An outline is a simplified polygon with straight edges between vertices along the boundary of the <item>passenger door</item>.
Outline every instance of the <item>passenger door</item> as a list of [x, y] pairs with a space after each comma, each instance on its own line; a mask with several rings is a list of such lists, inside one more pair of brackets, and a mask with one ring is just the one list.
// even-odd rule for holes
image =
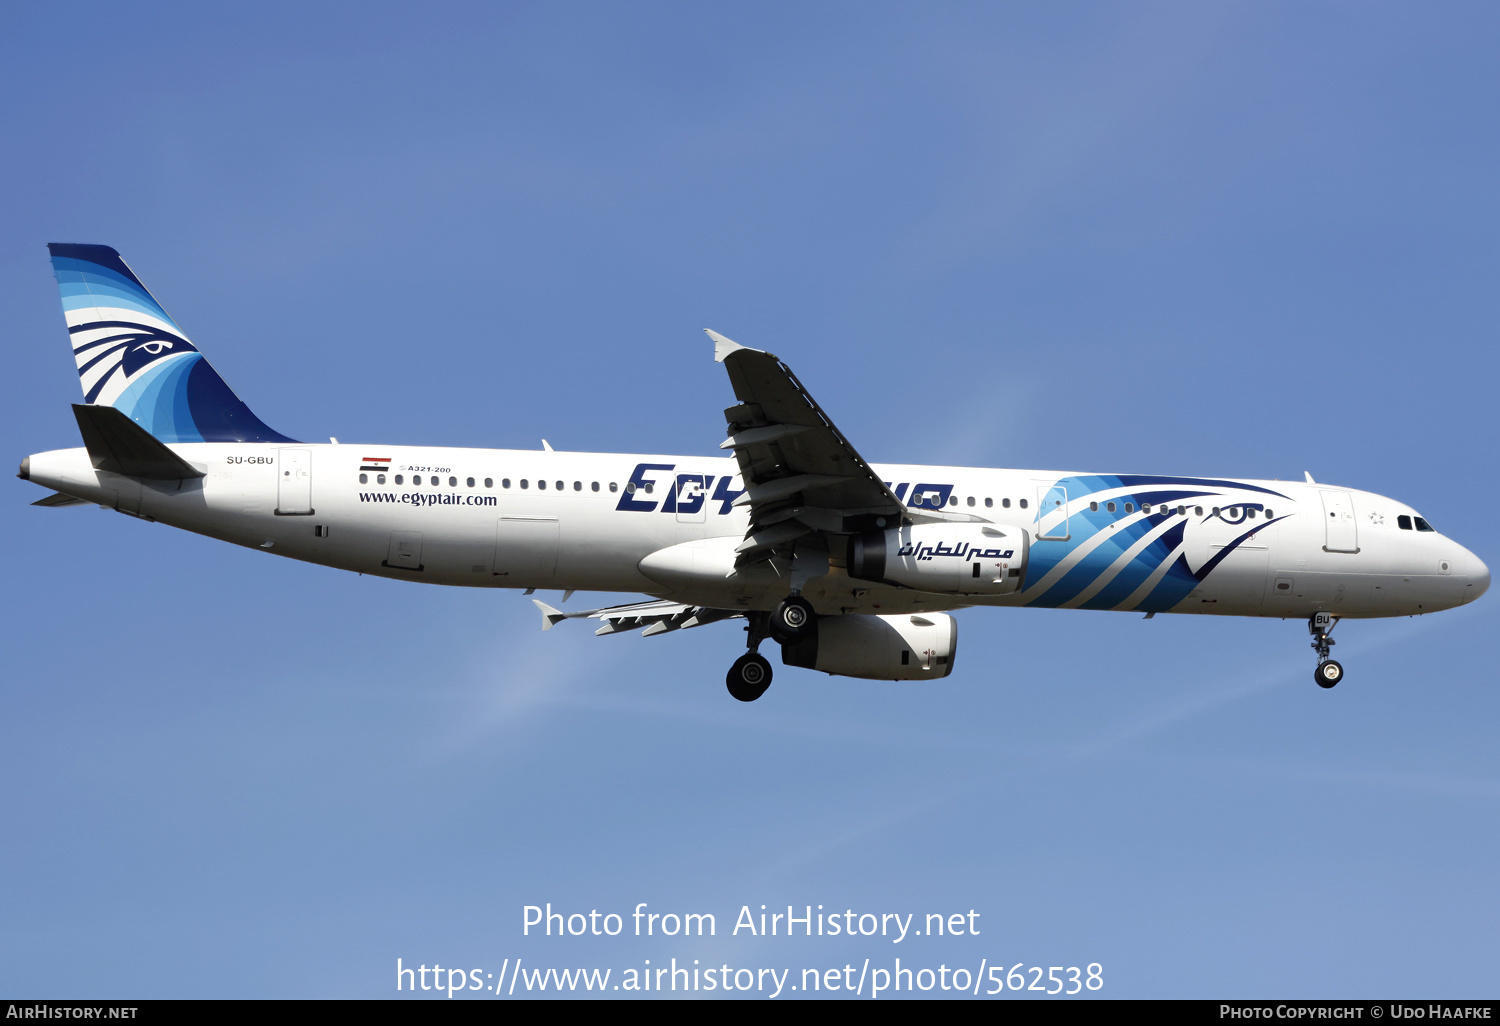
[[274, 511], [276, 515], [289, 516], [312, 515], [314, 511], [311, 504], [311, 451], [304, 449], [278, 449], [278, 490], [277, 505]]
[[1350, 493], [1325, 489], [1321, 492], [1324, 511], [1324, 521], [1326, 533], [1325, 551], [1353, 553], [1359, 552], [1356, 522]]

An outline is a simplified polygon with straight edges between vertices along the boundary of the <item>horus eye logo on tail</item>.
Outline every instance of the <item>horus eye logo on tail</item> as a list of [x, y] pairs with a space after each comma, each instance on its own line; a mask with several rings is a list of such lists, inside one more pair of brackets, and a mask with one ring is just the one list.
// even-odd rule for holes
[[239, 399], [112, 248], [98, 245], [50, 244], [49, 248], [86, 403], [116, 407], [162, 442], [230, 441], [243, 442], [291, 442], [289, 438], [269, 428]]
[[[86, 402], [99, 403], [101, 395], [114, 384], [108, 399], [116, 399], [123, 390], [122, 386], [134, 380], [150, 364], [162, 358], [198, 352], [192, 343], [178, 334], [154, 325], [124, 321], [94, 321], [69, 326]], [[113, 405], [107, 401], [100, 404]]]

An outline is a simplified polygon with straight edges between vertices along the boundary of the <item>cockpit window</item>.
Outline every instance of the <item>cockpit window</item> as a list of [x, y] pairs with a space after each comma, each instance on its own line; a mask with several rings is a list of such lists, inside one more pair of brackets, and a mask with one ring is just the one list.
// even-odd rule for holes
[[1435, 529], [1430, 526], [1422, 517], [1418, 516], [1414, 518], [1416, 530], [1420, 532], [1430, 532], [1435, 533]]
[[1398, 515], [1397, 519], [1399, 529], [1404, 530], [1413, 530], [1412, 519], [1409, 515]]

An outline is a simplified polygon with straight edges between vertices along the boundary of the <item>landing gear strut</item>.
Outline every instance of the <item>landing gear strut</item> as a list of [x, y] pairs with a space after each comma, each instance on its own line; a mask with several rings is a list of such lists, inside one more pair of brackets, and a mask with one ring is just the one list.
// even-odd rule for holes
[[756, 651], [769, 632], [770, 618], [764, 612], [752, 613], [747, 615], [748, 651], [733, 663], [726, 677], [726, 685], [731, 696], [740, 702], [753, 702], [763, 695], [769, 686], [773, 677], [771, 663]]
[[1314, 673], [1314, 679], [1321, 688], [1332, 688], [1343, 679], [1344, 671], [1340, 663], [1330, 658], [1330, 649], [1334, 642], [1330, 635], [1339, 619], [1326, 612], [1317, 612], [1309, 620], [1308, 629], [1313, 638], [1311, 645], [1317, 654], [1319, 661]]

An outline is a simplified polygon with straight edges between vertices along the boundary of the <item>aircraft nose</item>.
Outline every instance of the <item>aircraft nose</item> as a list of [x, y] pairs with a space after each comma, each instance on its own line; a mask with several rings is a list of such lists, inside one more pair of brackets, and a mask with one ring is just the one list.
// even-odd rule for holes
[[1468, 577], [1468, 595], [1466, 602], [1475, 600], [1486, 592], [1490, 584], [1490, 571], [1486, 564], [1476, 556], [1469, 553], [1470, 571]]

